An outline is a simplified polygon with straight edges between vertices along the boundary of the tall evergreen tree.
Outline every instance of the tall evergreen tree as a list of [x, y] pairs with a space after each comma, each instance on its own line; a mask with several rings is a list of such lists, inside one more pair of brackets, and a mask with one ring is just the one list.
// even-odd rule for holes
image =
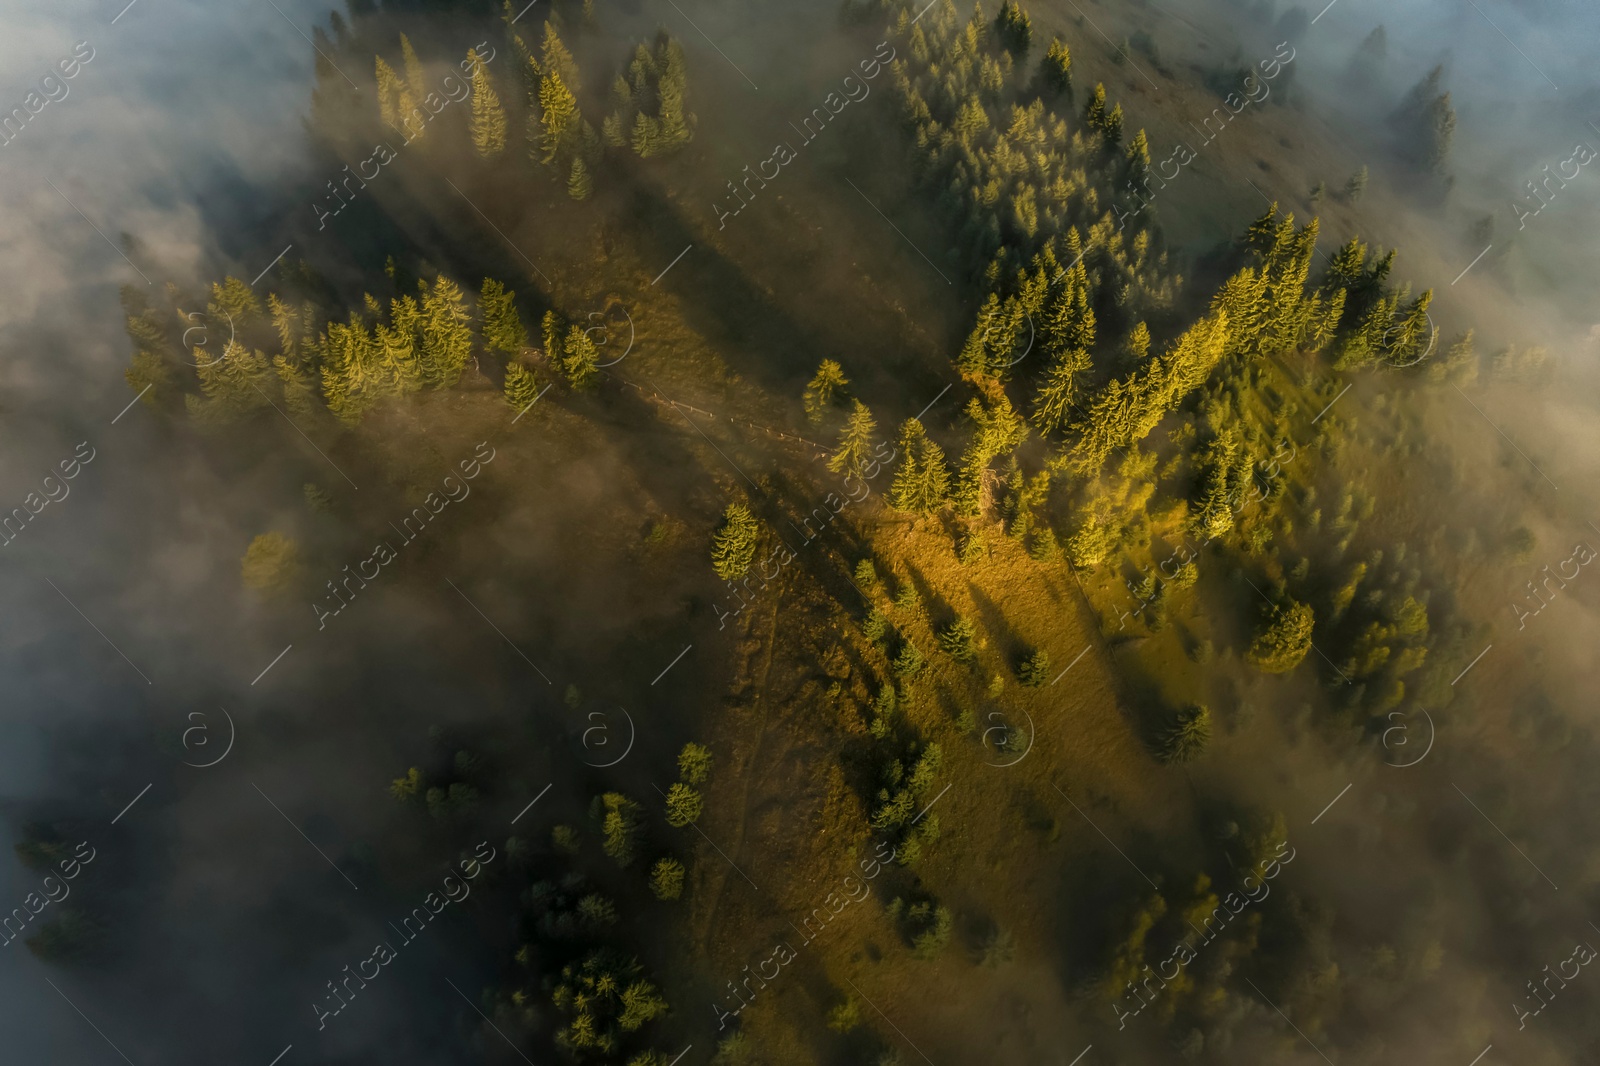
[[563, 343], [562, 367], [572, 387], [576, 389], [588, 389], [597, 384], [599, 376], [599, 352], [583, 328], [573, 324], [569, 329]]
[[808, 419], [813, 424], [821, 423], [826, 409], [841, 397], [848, 383], [839, 363], [830, 359], [824, 359], [819, 365], [817, 372], [805, 388], [803, 399], [803, 406]]
[[555, 163], [568, 156], [576, 141], [581, 121], [576, 100], [557, 70], [547, 68], [540, 85], [539, 103], [540, 127], [536, 141], [541, 161], [547, 164]]
[[500, 100], [494, 89], [491, 76], [474, 49], [469, 49], [466, 57], [476, 70], [473, 86], [470, 127], [474, 146], [480, 156], [489, 159], [499, 154], [506, 147], [507, 119]]
[[441, 275], [436, 278], [432, 291], [425, 291], [421, 309], [421, 339], [422, 375], [424, 382], [435, 388], [451, 387], [457, 382], [471, 357], [472, 341], [470, 324], [471, 320], [463, 294], [455, 283]]
[[399, 80], [392, 68], [387, 64], [380, 54], [375, 60], [376, 87], [378, 96], [381, 120], [386, 127], [399, 129], [399, 112], [396, 98], [400, 89]]
[[485, 348], [515, 356], [527, 342], [527, 333], [516, 309], [515, 294], [509, 291], [497, 280], [485, 277], [479, 297], [480, 332]]
[[1040, 73], [1045, 87], [1058, 95], [1071, 92], [1071, 59], [1068, 46], [1057, 37], [1052, 40], [1040, 65]]
[[1079, 383], [1091, 366], [1090, 354], [1080, 347], [1062, 352], [1053, 359], [1035, 397], [1033, 423], [1042, 434], [1051, 434], [1064, 425], [1076, 405], [1079, 394]]
[[860, 475], [870, 457], [874, 446], [872, 439], [876, 429], [875, 421], [868, 408], [858, 399], [853, 401], [853, 409], [841, 434], [839, 444], [829, 462], [829, 469], [836, 473]]
[[589, 170], [583, 158], [580, 154], [574, 158], [571, 166], [567, 188], [569, 196], [574, 200], [581, 201], [588, 199], [592, 194], [593, 188]]
[[900, 464], [890, 491], [890, 504], [896, 509], [924, 515], [933, 513], [946, 502], [949, 490], [949, 474], [943, 453], [937, 444], [927, 438], [922, 422], [914, 418], [903, 423], [900, 445]]
[[731, 580], [746, 575], [754, 558], [760, 529], [759, 524], [746, 506], [740, 503], [731, 503], [725, 510], [723, 524], [713, 537], [712, 562], [716, 574], [725, 580]]
[[400, 36], [403, 58], [403, 64], [407, 86], [416, 98], [420, 99], [427, 95], [428, 89], [422, 65], [408, 37], [403, 32]]
[[504, 386], [504, 393], [508, 405], [520, 412], [534, 402], [538, 395], [537, 381], [533, 372], [525, 368], [519, 362], [513, 361], [507, 364]]

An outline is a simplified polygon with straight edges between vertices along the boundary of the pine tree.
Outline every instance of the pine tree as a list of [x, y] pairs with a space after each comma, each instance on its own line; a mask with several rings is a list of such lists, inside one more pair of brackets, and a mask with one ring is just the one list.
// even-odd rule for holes
[[825, 358], [819, 365], [817, 372], [806, 387], [803, 397], [803, 406], [808, 419], [812, 424], [820, 424], [827, 409], [842, 393], [849, 383], [838, 362]]
[[1346, 184], [1344, 193], [1351, 202], [1359, 201], [1366, 189], [1369, 179], [1368, 169], [1364, 164], [1353, 174]]
[[713, 539], [712, 562], [716, 574], [725, 580], [733, 580], [747, 573], [754, 557], [760, 526], [747, 507], [734, 502], [725, 509], [723, 526], [718, 530]]
[[1257, 633], [1245, 656], [1246, 660], [1264, 672], [1275, 673], [1288, 672], [1300, 663], [1312, 646], [1314, 615], [1311, 606], [1291, 600], [1272, 607], [1262, 627]]
[[713, 757], [709, 749], [697, 743], [689, 742], [681, 749], [677, 762], [682, 779], [692, 785], [701, 784], [709, 777], [713, 763]]
[[562, 339], [566, 326], [564, 318], [556, 310], [552, 309], [546, 312], [541, 321], [541, 330], [545, 357], [556, 365], [560, 364], [562, 352]]
[[1104, 139], [1108, 149], [1114, 148], [1120, 142], [1123, 130], [1124, 118], [1122, 106], [1118, 102], [1106, 115], [1104, 125]]
[[1052, 39], [1045, 56], [1040, 65], [1040, 72], [1044, 84], [1048, 89], [1057, 94], [1071, 93], [1071, 60], [1069, 48], [1057, 37]]
[[569, 329], [563, 343], [563, 358], [561, 364], [570, 385], [576, 389], [588, 389], [597, 384], [600, 372], [598, 367], [599, 355], [596, 346], [583, 328], [573, 324]]
[[1003, 46], [1014, 55], [1020, 57], [1026, 53], [1031, 42], [1031, 21], [1027, 15], [1014, 0], [1005, 0], [994, 23], [997, 34]]
[[628, 866], [635, 856], [637, 840], [642, 829], [639, 819], [640, 809], [637, 803], [625, 795], [617, 792], [607, 792], [597, 799], [594, 810], [602, 822], [602, 844], [604, 852], [621, 866]]
[[421, 335], [422, 381], [434, 388], [447, 388], [456, 384], [470, 359], [472, 350], [471, 319], [464, 296], [456, 284], [440, 274], [436, 279], [432, 289], [426, 291], [422, 300], [420, 330]]
[[516, 361], [507, 364], [504, 386], [504, 393], [508, 405], [520, 412], [524, 410], [537, 399], [538, 391], [535, 374]]
[[1084, 113], [1084, 124], [1092, 129], [1104, 132], [1106, 127], [1107, 109], [1107, 95], [1103, 83], [1097, 83], [1092, 96], [1086, 105]]
[[668, 788], [665, 802], [667, 823], [676, 828], [682, 828], [697, 821], [703, 810], [703, 798], [697, 790], [682, 782], [676, 782]]
[[592, 181], [583, 158], [580, 154], [574, 157], [567, 186], [569, 195], [573, 200], [580, 201], [588, 199], [592, 194]]
[[650, 878], [650, 887], [653, 894], [660, 900], [675, 900], [681, 897], [685, 875], [685, 871], [681, 862], [670, 858], [662, 858], [652, 867]]
[[685, 112], [684, 98], [687, 86], [687, 77], [681, 48], [675, 40], [665, 39], [659, 45], [661, 71], [656, 88], [659, 105], [659, 133], [663, 148], [669, 151], [675, 150], [692, 140], [696, 117]]
[[1140, 128], [1129, 143], [1125, 152], [1126, 166], [1126, 181], [1138, 188], [1149, 174], [1151, 161], [1147, 136], [1144, 129]]
[[499, 351], [514, 356], [527, 344], [527, 334], [516, 309], [515, 294], [509, 291], [496, 279], [484, 278], [479, 298], [480, 334], [486, 349]]
[[403, 32], [400, 36], [403, 58], [403, 64], [407, 86], [414, 97], [420, 99], [426, 96], [428, 91], [427, 84], [421, 63], [408, 37]]
[[1179, 711], [1173, 725], [1162, 734], [1159, 755], [1163, 761], [1181, 763], [1192, 761], [1203, 752], [1211, 737], [1211, 716], [1208, 708], [1203, 705], [1192, 705]]
[[541, 80], [539, 99], [540, 128], [537, 139], [540, 161], [550, 165], [565, 157], [574, 141], [579, 127], [579, 114], [576, 100], [557, 71], [548, 70]]
[[376, 87], [379, 102], [381, 122], [387, 127], [399, 130], [399, 115], [396, 98], [400, 88], [399, 81], [395, 73], [380, 55], [375, 60]]
[[875, 420], [866, 406], [858, 399], [853, 401], [853, 409], [841, 434], [839, 444], [828, 464], [830, 469], [835, 473], [860, 475], [870, 457], [873, 447], [872, 438], [876, 430]]
[[927, 437], [920, 421], [913, 418], [903, 424], [899, 447], [901, 459], [890, 493], [890, 505], [896, 509], [917, 514], [931, 514], [944, 504], [948, 495], [949, 475], [942, 450]]
[[469, 49], [467, 59], [476, 69], [476, 76], [473, 80], [470, 129], [475, 149], [483, 158], [493, 158], [505, 148], [507, 128], [506, 114], [494, 89], [490, 74], [479, 58], [475, 49]]
[[544, 28], [541, 58], [542, 71], [556, 73], [566, 86], [576, 86], [580, 84], [579, 72], [574, 59], [559, 37], [553, 21], [546, 21]]
[[1052, 360], [1035, 398], [1033, 423], [1042, 434], [1052, 434], [1065, 424], [1078, 399], [1079, 381], [1091, 367], [1090, 353], [1081, 348], [1067, 350]]

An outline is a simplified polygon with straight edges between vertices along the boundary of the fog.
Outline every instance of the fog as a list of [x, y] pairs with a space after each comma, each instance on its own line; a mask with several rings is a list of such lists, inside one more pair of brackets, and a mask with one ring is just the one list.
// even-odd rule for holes
[[[389, 234], [446, 268], [449, 230], [466, 226], [530, 293], [542, 250], [507, 246], [442, 184], [449, 162], [405, 153], [360, 210], [320, 226], [313, 206], [339, 168], [309, 135], [316, 26], [329, 29], [326, 6], [293, 0], [225, 7], [165, 0], [27, 5], [0, 5], [0, 112], [21, 103], [81, 40], [93, 55], [0, 151], [1, 219], [0, 512], [17, 506], [66, 460], [94, 455], [4, 548], [0, 672], [7, 684], [0, 792], [12, 841], [39, 819], [97, 850], [73, 886], [105, 917], [108, 956], [92, 965], [49, 965], [13, 941], [0, 969], [8, 1057], [19, 1062], [261, 1062], [478, 1062], [516, 1060], [469, 1008], [502, 962], [509, 907], [455, 907], [323, 1030], [309, 1005], [480, 842], [407, 817], [385, 790], [406, 768], [513, 721], [514, 742], [483, 747], [509, 784], [488, 800], [500, 849], [524, 805], [541, 796], [536, 834], [581, 817], [589, 796], [620, 778], [595, 773], [582, 737], [596, 714], [630, 707], [647, 728], [625, 779], [642, 796], [721, 689], [733, 646], [702, 607], [722, 590], [646, 556], [622, 570], [623, 535], [675, 511], [713, 520], [747, 464], [764, 487], [789, 458], [779, 445], [752, 444], [709, 477], [687, 432], [665, 430], [644, 398], [580, 420], [540, 408], [528, 417], [556, 442], [533, 460], [504, 448], [416, 550], [324, 626], [303, 601], [265, 605], [239, 587], [240, 558], [256, 533], [289, 530], [323, 561], [355, 562], [478, 444], [442, 421], [427, 453], [393, 458], [354, 444], [327, 456], [288, 418], [269, 415], [253, 443], [207, 437], [133, 399], [118, 288], [185, 290], [306, 260], [354, 306]], [[1459, 639], [1462, 673], [1431, 717], [1406, 706], [1403, 734], [1327, 725], [1333, 686], [1305, 685], [1305, 711], [1269, 703], [1279, 691], [1238, 679], [1237, 702], [1255, 708], [1214, 760], [1192, 774], [1198, 803], [1283, 810], [1297, 855], [1287, 888], [1328, 911], [1329, 956], [1392, 943], [1409, 962], [1436, 952], [1425, 979], [1367, 973], [1335, 1060], [1444, 1062], [1561, 1062], [1600, 1045], [1582, 976], [1524, 1031], [1507, 1005], [1597, 929], [1592, 704], [1600, 580], [1579, 578], [1519, 627], [1528, 584], [1583, 542], [1597, 547], [1594, 281], [1600, 277], [1600, 185], [1586, 168], [1519, 226], [1517, 203], [1581, 142], [1600, 147], [1594, 13], [1583, 3], [1341, 1], [1291, 20], [1271, 4], [1103, 2], [1086, 11], [1096, 25], [1150, 27], [1166, 67], [1249, 62], [1293, 40], [1293, 91], [1241, 123], [1303, 124], [1331, 189], [1362, 164], [1372, 171], [1366, 196], [1327, 208], [1323, 252], [1354, 236], [1400, 251], [1395, 276], [1434, 290], [1439, 346], [1473, 328], [1480, 352], [1543, 346], [1545, 366], [1405, 396], [1455, 473], [1451, 486], [1431, 485], [1409, 527], [1444, 531], [1423, 557], [1433, 594], [1479, 625]], [[978, 298], [938, 279], [889, 226], [862, 231], [848, 213], [897, 179], [845, 148], [900, 121], [886, 83], [847, 117], [855, 136], [810, 146], [716, 251], [701, 246], [681, 270], [710, 258], [771, 300], [772, 321], [740, 322], [719, 306], [684, 311], [707, 338], [728, 344], [729, 371], [792, 397], [817, 359], [913, 318], [921, 331], [861, 370], [862, 387], [908, 417], [953, 377], [923, 354], [958, 349]], [[669, 28], [688, 52], [705, 172], [735, 174], [867, 54], [834, 11], [640, 0], [581, 47]], [[1254, 166], [1263, 133], [1211, 148], [1193, 180], [1156, 210], [1187, 273], [1276, 199], [1303, 219], [1307, 192]], [[1040, 1031], [1064, 1031], [1114, 1062], [1165, 1062], [1178, 1052], [1074, 1011], [1079, 962], [1047, 966]], [[1437, 63], [1459, 119], [1443, 175], [1409, 164], [1391, 115]], [[433, 69], [487, 37], [503, 47], [490, 66], [507, 94], [516, 82], [497, 9], [453, 4], [423, 51]], [[1318, 1061], [1265, 1007], [1231, 1051], [1245, 1061]], [[1162, 93], [1122, 101], [1159, 150], [1213, 98], [1167, 104]], [[715, 230], [722, 189], [708, 184], [671, 205], [695, 234]], [[638, 213], [668, 201], [640, 196], [613, 223], [639, 227], [662, 268], [675, 252]], [[17, 906], [41, 877], [10, 856], [0, 862], [0, 891]], [[1394, 375], [1360, 382], [1340, 413], [1358, 426]], [[1353, 76], [1356, 49], [1382, 22], [1387, 55]], [[893, 273], [912, 296], [888, 309], [867, 280]], [[1535, 537], [1525, 560], [1489, 550], [1520, 525]], [[310, 515], [300, 501], [307, 480], [334, 496], [333, 515]], [[1075, 4], [1030, 7], [1053, 30], [1076, 25]], [[1180, 856], [1218, 847], [1199, 814]], [[700, 1017], [685, 1026], [707, 1061], [715, 1036]], [[816, 294], [825, 311], [791, 328], [786, 315]], [[1104, 48], [1079, 62], [1131, 80]], [[749, 417], [803, 426], [797, 404]], [[691, 642], [667, 690], [649, 679]], [[780, 227], [792, 227], [794, 249], [761, 248]]]

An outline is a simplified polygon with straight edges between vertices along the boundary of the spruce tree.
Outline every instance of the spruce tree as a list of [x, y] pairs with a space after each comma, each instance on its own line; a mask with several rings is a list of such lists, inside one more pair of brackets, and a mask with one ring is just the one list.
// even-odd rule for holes
[[1015, 0], [1005, 0], [994, 22], [996, 32], [1002, 44], [1009, 52], [1018, 57], [1024, 56], [1031, 42], [1031, 21], [1026, 12], [1022, 10]]
[[1071, 60], [1069, 48], [1057, 37], [1052, 39], [1045, 56], [1040, 65], [1041, 77], [1046, 88], [1057, 94], [1069, 94], [1071, 87]]
[[1163, 761], [1180, 763], [1192, 761], [1203, 752], [1211, 737], [1211, 716], [1208, 708], [1203, 705], [1192, 705], [1179, 711], [1173, 725], [1162, 734], [1159, 753]]
[[479, 299], [480, 332], [485, 348], [515, 356], [526, 344], [527, 334], [516, 309], [515, 294], [509, 291], [496, 279], [484, 278]]
[[569, 195], [573, 200], [580, 201], [588, 199], [592, 194], [592, 181], [584, 158], [580, 155], [574, 157], [570, 172], [567, 190]]
[[403, 66], [405, 73], [407, 86], [413, 96], [419, 100], [426, 96], [429, 91], [421, 63], [408, 37], [403, 32], [400, 36], [403, 56]]
[[593, 387], [598, 383], [599, 375], [598, 363], [599, 357], [598, 350], [583, 328], [574, 324], [568, 330], [563, 346], [562, 366], [571, 387], [582, 390]]
[[806, 387], [803, 396], [803, 406], [808, 419], [813, 424], [821, 423], [825, 412], [841, 395], [848, 382], [839, 363], [830, 359], [824, 359], [819, 365], [817, 372]]
[[668, 788], [666, 799], [666, 819], [668, 824], [676, 828], [682, 828], [697, 821], [703, 810], [703, 799], [700, 793], [689, 785], [682, 782], [676, 782]]
[[478, 57], [475, 49], [468, 49], [467, 59], [476, 68], [471, 101], [471, 118], [470, 127], [474, 146], [480, 156], [491, 159], [505, 148], [507, 128], [506, 114], [494, 89], [490, 73]]
[[471, 320], [464, 295], [456, 284], [440, 274], [436, 279], [432, 289], [426, 291], [422, 302], [421, 329], [422, 380], [433, 388], [451, 387], [458, 381], [470, 358], [472, 349]]
[[1107, 111], [1107, 95], [1103, 83], [1097, 83], [1090, 99], [1086, 105], [1083, 118], [1084, 124], [1091, 129], [1103, 132], [1105, 130]]
[[387, 127], [399, 130], [399, 115], [396, 98], [400, 88], [398, 77], [381, 55], [375, 58], [376, 87], [378, 96], [381, 122]]
[[579, 72], [574, 59], [561, 40], [552, 21], [547, 21], [544, 26], [544, 34], [541, 55], [541, 66], [544, 71], [557, 73], [566, 86], [579, 86]]
[[562, 339], [566, 326], [564, 318], [556, 310], [552, 309], [546, 312], [541, 321], [541, 330], [545, 357], [554, 364], [559, 366], [562, 354]]
[[1359, 201], [1366, 189], [1369, 179], [1368, 169], [1364, 164], [1354, 173], [1346, 183], [1345, 190], [1346, 197], [1352, 202]]
[[504, 395], [509, 406], [520, 412], [524, 410], [536, 400], [538, 391], [535, 374], [514, 361], [507, 365], [504, 386]]
[[1052, 434], [1065, 425], [1078, 400], [1079, 382], [1092, 365], [1089, 353], [1081, 348], [1067, 350], [1053, 359], [1035, 397], [1033, 423], [1042, 434]]
[[732, 580], [746, 574], [754, 558], [760, 526], [747, 507], [739, 503], [732, 503], [725, 509], [723, 525], [713, 537], [712, 564], [717, 575], [725, 580]]
[[841, 434], [838, 446], [829, 461], [829, 469], [836, 473], [860, 475], [869, 459], [874, 446], [872, 438], [876, 430], [875, 420], [866, 406], [858, 399], [853, 401], [853, 409]]
[[548, 164], [555, 163], [567, 155], [578, 134], [580, 117], [576, 100], [559, 73], [548, 68], [541, 81], [539, 99], [540, 128], [537, 141], [541, 162]]
[[942, 450], [927, 437], [920, 421], [913, 418], [903, 424], [900, 442], [901, 461], [891, 488], [890, 505], [896, 509], [924, 515], [932, 513], [944, 504], [948, 496], [949, 475]]

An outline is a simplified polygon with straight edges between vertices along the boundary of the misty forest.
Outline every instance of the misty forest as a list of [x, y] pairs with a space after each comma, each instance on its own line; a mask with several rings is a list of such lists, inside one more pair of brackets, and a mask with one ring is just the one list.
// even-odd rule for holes
[[1600, 746], [1583, 687], [1595, 678], [1600, 546], [1600, 333], [1587, 288], [1600, 277], [1594, 12], [1569, 0], [1312, 0], [835, 0], [814, 8], [698, 0], [287, 0], [213, 8], [181, 0], [73, 0], [8, 10], [0, 136], [8, 354], [1, 377], [5, 833], [0, 912], [6, 1062], [676, 1066], [1575, 1064], [1600, 1056], [1600, 861]]

